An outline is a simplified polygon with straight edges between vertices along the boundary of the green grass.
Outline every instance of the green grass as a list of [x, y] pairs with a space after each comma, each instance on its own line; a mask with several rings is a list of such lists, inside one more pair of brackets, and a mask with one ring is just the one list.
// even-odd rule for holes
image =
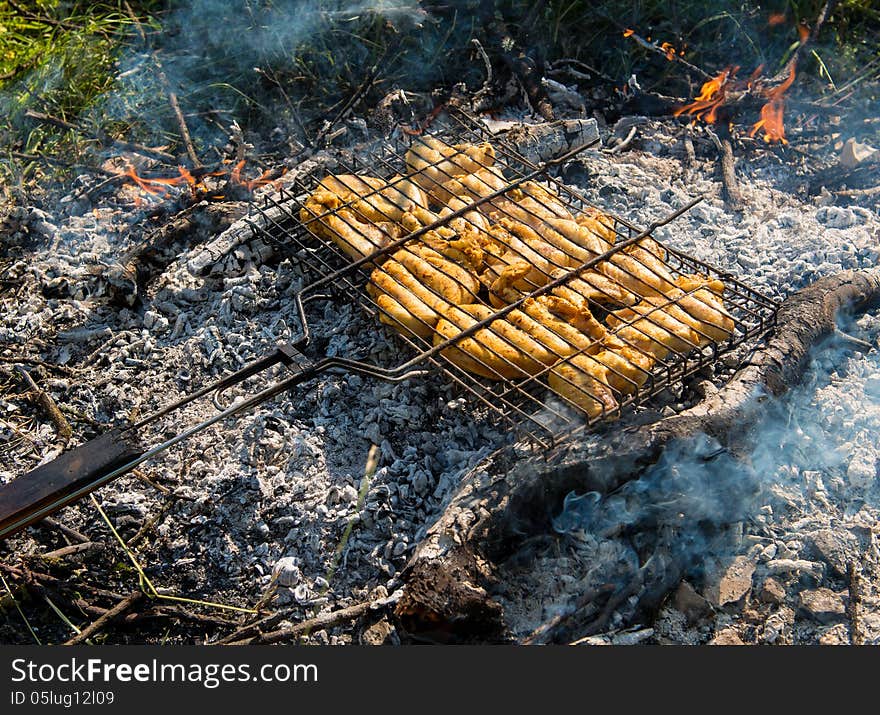
[[[124, 3], [60, 2], [56, 0], [22, 0], [12, 3], [0, 1], [0, 142], [5, 153], [15, 151], [28, 154], [44, 153], [62, 156], [72, 163], [80, 159], [99, 128], [92, 125], [90, 110], [100, 104], [115, 84], [115, 64], [121, 52], [136, 35], [136, 21], [149, 22], [150, 7], [159, 3], [136, 3], [132, 8]], [[11, 160], [4, 163], [2, 179], [18, 183], [40, 176], [40, 165]], [[49, 114], [58, 118], [83, 124], [86, 131], [82, 134], [39, 123], [25, 116], [29, 110]]]
[[[180, 151], [179, 131], [166, 94], [174, 88], [201, 156], [208, 162], [217, 156], [212, 149], [223, 145], [231, 120], [264, 137], [276, 125], [296, 135], [304, 125], [310, 133], [361, 86], [369, 69], [378, 62], [382, 71], [364, 101], [370, 107], [395, 86], [426, 93], [462, 81], [474, 89], [483, 81], [483, 64], [474, 58], [471, 39], [478, 36], [491, 53], [479, 0], [436, 0], [443, 9], [422, 17], [421, 26], [395, 12], [333, 12], [334, 3], [311, 0], [230, 0], [65, 2], [61, 0], [0, 1], [0, 154], [6, 154], [0, 176], [7, 184], [26, 185], [44, 178], [48, 166], [14, 158], [10, 152], [49, 154], [71, 162], [95, 162], [96, 138], [104, 134]], [[763, 63], [769, 75], [781, 68], [797, 40], [796, 22], [813, 22], [825, 0], [721, 0], [710, 3], [694, 0], [545, 0], [524, 20], [537, 3], [524, 0], [496, 0], [493, 16], [503, 19], [516, 44], [540, 59], [574, 58], [596, 67], [620, 84], [635, 73], [643, 87], [687, 97], [698, 81], [678, 66], [622, 37], [625, 28], [685, 50], [685, 58], [710, 72], [738, 63], [746, 72]], [[873, 65], [880, 42], [880, 8], [875, 0], [842, 0], [826, 23], [819, 41], [800, 57], [798, 87], [829, 96], [857, 80], [861, 101], [876, 99], [880, 66]], [[28, 110], [47, 113], [81, 125], [83, 132], [69, 132], [26, 117]], [[785, 13], [785, 22], [771, 27], [767, 22], [771, 13]]]

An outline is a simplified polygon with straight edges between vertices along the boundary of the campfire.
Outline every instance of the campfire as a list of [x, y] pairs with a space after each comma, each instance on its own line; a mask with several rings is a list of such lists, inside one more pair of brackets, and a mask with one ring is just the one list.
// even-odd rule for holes
[[[183, 166], [178, 166], [178, 175], [170, 177], [156, 176], [141, 176], [131, 164], [118, 176], [129, 180], [143, 192], [149, 196], [165, 198], [171, 190], [181, 188], [187, 190], [193, 202], [202, 200], [221, 201], [227, 198], [221, 187], [225, 184], [233, 193], [240, 192], [251, 194], [258, 188], [269, 185], [277, 187], [280, 179], [287, 171], [286, 167], [263, 170], [260, 175], [253, 178], [246, 178], [244, 174], [247, 160], [242, 159], [223, 169], [214, 169], [200, 168], [191, 170]], [[209, 187], [208, 182], [214, 184], [213, 188]]]
[[[158, 89], [169, 125], [150, 141], [37, 108], [26, 119], [83, 137], [96, 159], [52, 199], [15, 207], [1, 218], [6, 240], [0, 260], [0, 449], [0, 576], [36, 634], [57, 641], [156, 639], [154, 623], [184, 643], [514, 642], [518, 643], [877, 642], [874, 608], [877, 450], [878, 220], [872, 204], [878, 167], [868, 116], [849, 122], [838, 105], [850, 90], [840, 78], [828, 99], [815, 97], [821, 16], [807, 26], [784, 14], [749, 18], [786, 38], [751, 55], [723, 44], [698, 56], [695, 36], [628, 17], [604, 34], [636, 58], [624, 73], [573, 56], [544, 63], [502, 14], [481, 17], [486, 31], [465, 49], [468, 72], [456, 86], [412, 90], [392, 72], [409, 45], [393, 45], [316, 114], [292, 88], [307, 78], [314, 93], [326, 91], [310, 54], [288, 75], [259, 66], [260, 91], [278, 92], [277, 119], [245, 133], [223, 107], [187, 106], [185, 83], [169, 57]], [[22, 619], [8, 629], [21, 642], [31, 637]], [[444, 17], [445, 5], [417, 15]]]

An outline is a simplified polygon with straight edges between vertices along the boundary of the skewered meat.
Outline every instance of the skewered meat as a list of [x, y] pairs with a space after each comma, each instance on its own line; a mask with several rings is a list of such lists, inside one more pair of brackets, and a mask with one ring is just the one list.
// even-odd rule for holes
[[429, 337], [442, 313], [450, 305], [473, 302], [480, 285], [475, 275], [426, 245], [416, 243], [399, 249], [386, 261], [372, 272], [367, 290], [382, 310], [380, 320], [396, 328], [405, 334], [412, 334], [422, 337]]

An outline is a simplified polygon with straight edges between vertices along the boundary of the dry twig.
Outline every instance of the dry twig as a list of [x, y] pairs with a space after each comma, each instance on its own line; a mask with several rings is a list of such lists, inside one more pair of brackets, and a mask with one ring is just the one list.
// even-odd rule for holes
[[321, 615], [292, 626], [231, 642], [232, 645], [266, 644], [277, 643], [293, 639], [313, 631], [329, 628], [345, 622], [358, 619], [370, 611], [374, 605], [374, 601], [366, 601], [357, 604]]
[[20, 365], [16, 365], [16, 368], [25, 383], [34, 396], [37, 402], [47, 414], [51, 420], [60, 438], [65, 442], [69, 440], [72, 435], [72, 429], [69, 423], [60, 410], [51, 396], [40, 388], [33, 379], [27, 370]]
[[65, 645], [74, 645], [82, 643], [97, 633], [109, 623], [113, 621], [130, 609], [144, 598], [143, 592], [139, 591], [135, 591], [129, 596], [117, 604], [66, 642]]

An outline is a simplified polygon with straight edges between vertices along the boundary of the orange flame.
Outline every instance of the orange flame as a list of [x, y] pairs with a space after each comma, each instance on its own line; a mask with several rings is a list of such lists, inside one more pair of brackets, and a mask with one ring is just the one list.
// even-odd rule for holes
[[772, 27], [782, 24], [786, 21], [786, 13], [772, 13], [768, 18], [768, 25]]
[[630, 29], [625, 29], [622, 36], [626, 38], [631, 36], [634, 34], [634, 30]]
[[783, 119], [784, 103], [784, 94], [793, 84], [796, 74], [794, 65], [792, 65], [789, 75], [780, 85], [767, 91], [766, 95], [768, 102], [761, 108], [761, 119], [755, 123], [749, 133], [752, 138], [760, 129], [764, 130], [764, 140], [768, 143], [779, 142], [787, 144]]
[[810, 37], [810, 29], [805, 23], [800, 23], [797, 28], [798, 30], [799, 40], [801, 45], [806, 44]]
[[667, 42], [662, 42], [660, 48], [665, 52], [667, 60], [671, 61], [675, 58], [676, 54], [676, 50], [673, 45]]
[[692, 103], [685, 105], [674, 110], [674, 116], [679, 116], [685, 112], [712, 125], [717, 119], [717, 110], [724, 103], [728, 83], [734, 78], [739, 68], [738, 66], [729, 66], [713, 78], [704, 83], [699, 94]]
[[[231, 170], [219, 170], [204, 172], [200, 172], [198, 177], [185, 167], [178, 166], [178, 176], [146, 178], [139, 176], [133, 166], [129, 165], [120, 175], [130, 179], [144, 192], [150, 195], [160, 197], [166, 196], [171, 187], [186, 186], [191, 190], [194, 199], [199, 198], [199, 192], [209, 192], [203, 180], [208, 177], [219, 177], [228, 175], [230, 184], [243, 187], [247, 192], [252, 192], [256, 189], [267, 184], [275, 184], [287, 171], [287, 167], [282, 168], [280, 172], [265, 170], [256, 179], [247, 179], [242, 176], [246, 160], [241, 160], [235, 164]], [[224, 198], [219, 195], [214, 195], [213, 198]]]

